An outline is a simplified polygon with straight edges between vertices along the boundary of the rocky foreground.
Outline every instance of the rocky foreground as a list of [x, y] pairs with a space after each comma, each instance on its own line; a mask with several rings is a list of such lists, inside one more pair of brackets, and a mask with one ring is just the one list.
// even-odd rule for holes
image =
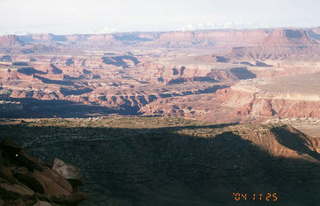
[[9, 140], [2, 140], [0, 143], [0, 205], [9, 206], [73, 206], [77, 205], [86, 198], [86, 194], [79, 192], [79, 186], [81, 182], [78, 171], [75, 167], [69, 165], [58, 159], [55, 159], [52, 169], [50, 165], [46, 164], [38, 159], [28, 155], [23, 149], [11, 141]]
[[81, 190], [89, 193], [90, 198], [81, 204], [85, 205], [150, 206], [183, 206], [219, 206], [250, 205], [315, 206], [320, 200], [320, 196], [316, 193], [320, 188], [320, 168], [319, 139], [310, 137], [292, 127], [281, 124], [268, 124], [264, 125], [248, 124], [211, 125], [188, 120], [158, 117], [125, 117], [115, 116], [113, 117], [74, 119], [30, 119], [2, 121], [0, 128], [0, 135], [13, 137], [17, 141], [41, 159], [50, 160], [58, 157], [80, 167], [86, 181]]

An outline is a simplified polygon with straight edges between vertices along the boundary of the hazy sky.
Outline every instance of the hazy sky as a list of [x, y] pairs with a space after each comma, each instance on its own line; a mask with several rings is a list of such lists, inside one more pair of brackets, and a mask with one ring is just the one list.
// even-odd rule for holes
[[15, 33], [54, 33], [58, 34], [83, 33], [102, 33], [128, 31], [150, 31], [204, 29], [221, 28], [291, 27], [307, 27], [320, 26], [320, 0], [26, 0], [0, 0], [0, 34]]

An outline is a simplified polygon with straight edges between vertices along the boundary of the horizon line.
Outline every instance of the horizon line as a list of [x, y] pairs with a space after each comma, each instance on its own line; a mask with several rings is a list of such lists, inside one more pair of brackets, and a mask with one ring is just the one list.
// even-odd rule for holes
[[0, 32], [0, 36], [18, 36], [39, 35], [54, 35], [58, 36], [85, 35], [103, 35], [109, 34], [111, 35], [116, 34], [120, 34], [141, 33], [160, 33], [181, 32], [191, 32], [212, 31], [235, 31], [266, 30], [289, 29], [313, 29], [320, 28], [320, 26], [311, 26], [307, 27], [293, 26], [282, 26], [280, 27], [267, 27], [247, 28], [223, 28], [203, 29], [188, 29], [184, 30], [180, 29], [174, 30], [168, 30], [148, 31], [139, 30], [131, 31], [126, 31], [112, 32], [98, 33], [100, 32], [92, 33], [54, 33], [50, 32], [36, 33], [29, 32], [31, 33], [19, 34], [12, 33], [6, 34], [1, 34]]

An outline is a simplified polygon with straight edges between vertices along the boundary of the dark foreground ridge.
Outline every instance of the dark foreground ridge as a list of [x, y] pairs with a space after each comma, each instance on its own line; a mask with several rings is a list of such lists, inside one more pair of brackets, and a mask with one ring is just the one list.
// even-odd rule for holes
[[30, 156], [20, 147], [11, 141], [9, 140], [2, 140], [0, 143], [0, 205], [9, 206], [75, 206], [86, 198], [86, 194], [78, 191], [78, 188], [81, 183], [81, 178], [80, 180], [78, 169], [65, 163], [59, 159], [55, 159], [54, 164], [50, 170], [50, 166], [35, 158]]
[[[89, 193], [90, 198], [80, 204], [87, 206], [107, 206], [111, 205], [126, 206], [221, 206], [246, 205], [313, 206], [320, 202], [320, 195], [316, 192], [320, 190], [320, 165], [318, 156], [312, 139], [289, 126], [273, 125], [201, 125], [177, 126], [178, 122], [173, 122], [174, 126], [160, 126], [153, 128], [148, 126], [154, 123], [161, 125], [160, 118], [124, 118], [116, 119], [109, 118], [97, 120], [42, 120], [37, 123], [26, 123], [15, 125], [0, 125], [0, 135], [12, 136], [20, 143], [29, 148], [33, 154], [48, 160], [58, 157], [79, 166], [87, 182], [82, 189]], [[128, 125], [141, 124], [145, 124], [145, 129], [139, 126], [132, 128], [114, 128]], [[247, 194], [246, 199], [244, 195], [239, 201], [235, 200], [237, 193]], [[253, 200], [253, 194], [262, 194], [262, 199]]]

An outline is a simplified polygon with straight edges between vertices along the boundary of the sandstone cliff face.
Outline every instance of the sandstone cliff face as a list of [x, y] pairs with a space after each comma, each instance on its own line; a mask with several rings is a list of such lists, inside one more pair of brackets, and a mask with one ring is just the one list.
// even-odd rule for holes
[[11, 48], [9, 47], [19, 46], [23, 45], [23, 42], [19, 40], [19, 38], [15, 35], [6, 35], [4, 36], [0, 36], [0, 48], [4, 48], [8, 47]]
[[293, 29], [278, 29], [273, 31], [272, 31], [270, 35], [268, 35], [268, 36], [263, 43], [267, 45], [272, 45], [281, 46], [298, 44], [302, 45], [302, 44], [307, 46], [308, 45], [313, 43], [316, 44], [316, 42], [308, 35], [307, 31], [303, 30]]
[[266, 30], [260, 29], [262, 30], [238, 30], [216, 31], [207, 31], [185, 32], [170, 32], [161, 34], [158, 41], [170, 43], [171, 42], [187, 42], [192, 43], [195, 45], [199, 44], [199, 45], [203, 44], [209, 46], [227, 46], [232, 47], [243, 46], [247, 47], [267, 45], [287, 46], [292, 45], [304, 45], [317, 44], [315, 37], [310, 35], [309, 30], [297, 29], [272, 29]]
[[292, 56], [296, 58], [309, 58], [319, 50], [317, 38], [310, 34], [310, 31], [303, 30], [289, 29], [278, 29], [269, 31], [267, 36], [261, 41], [258, 44], [233, 48], [231, 55], [238, 58], [243, 58], [260, 59], [264, 60], [269, 59], [284, 59], [288, 58]]
[[319, 108], [320, 104], [319, 92], [314, 88], [318, 88], [318, 73], [302, 74], [298, 76], [292, 75], [279, 77], [272, 79], [258, 79], [242, 81], [228, 88], [217, 88], [216, 92], [208, 94], [197, 95], [193, 94], [189, 96], [181, 97], [173, 97], [165, 99], [159, 99], [142, 107], [141, 111], [146, 114], [157, 114], [202, 120], [213, 122], [255, 121], [260, 121], [275, 118], [320, 118], [320, 112]]
[[18, 41], [27, 43], [38, 42], [65, 42], [63, 43], [77, 42], [78, 47], [83, 43], [86, 47], [90, 42], [92, 45], [99, 46], [95, 43], [99, 42], [102, 45], [118, 45], [125, 46], [125, 44], [130, 44], [138, 46], [156, 46], [176, 48], [195, 47], [230, 47], [228, 48], [237, 47], [278, 46], [292, 46], [296, 45], [300, 46], [304, 46], [312, 44], [317, 44], [319, 38], [318, 37], [315, 29], [256, 29], [254, 30], [223, 30], [184, 32], [180, 31], [172, 32], [155, 32], [145, 33], [141, 32], [133, 33], [107, 34], [77, 35], [60, 35], [48, 34], [19, 36], [5, 36], [1, 37], [0, 45], [2, 44], [6, 46]]
[[149, 40], [154, 42], [148, 42], [148, 45], [157, 45], [172, 47], [190, 47], [194, 46], [215, 47], [241, 47], [239, 46], [249, 47], [266, 45], [275, 46], [273, 45], [282, 46], [305, 45], [316, 43], [313, 36], [309, 34], [310, 30], [296, 29], [262, 29], [258, 30], [245, 30], [207, 31], [184, 32], [180, 31], [159, 33], [158, 35], [149, 36]]
[[262, 94], [249, 91], [245, 91], [231, 88], [229, 89], [223, 89], [217, 92], [217, 98], [224, 102], [222, 105], [233, 109], [233, 113], [243, 117], [245, 119], [264, 119], [273, 117], [288, 118], [298, 118], [305, 117], [316, 118], [320, 118], [320, 101], [309, 97], [304, 95], [299, 96], [295, 97], [294, 94], [282, 95], [275, 96], [271, 94]]

